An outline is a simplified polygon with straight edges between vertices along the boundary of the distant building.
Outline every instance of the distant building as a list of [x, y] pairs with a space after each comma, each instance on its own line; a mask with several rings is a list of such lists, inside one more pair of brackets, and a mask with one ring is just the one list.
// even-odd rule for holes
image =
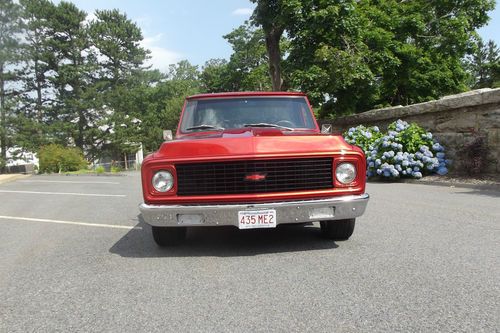
[[6, 156], [7, 157], [6, 164], [7, 167], [17, 166], [29, 164], [36, 165], [34, 166], [39, 167], [39, 160], [36, 153], [28, 152], [21, 149], [22, 148], [15, 147], [7, 149]]
[[39, 166], [39, 160], [37, 157], [36, 153], [29, 152], [25, 151], [21, 148], [17, 147], [8, 148], [6, 152], [6, 160], [5, 167], [0, 169], [0, 173], [4, 172], [9, 173], [33, 173]]

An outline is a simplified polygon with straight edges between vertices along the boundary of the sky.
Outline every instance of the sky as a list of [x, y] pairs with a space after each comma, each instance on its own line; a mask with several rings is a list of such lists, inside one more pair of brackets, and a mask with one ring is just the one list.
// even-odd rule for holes
[[208, 60], [212, 58], [228, 58], [232, 52], [231, 46], [222, 37], [249, 19], [255, 5], [248, 0], [174, 0], [70, 0], [79, 8], [90, 14], [97, 9], [109, 9], [118, 8], [121, 12], [125, 12], [127, 17], [135, 21], [142, 30], [144, 38], [143, 46], [151, 51], [151, 58], [150, 63], [155, 68], [165, 71], [170, 64], [186, 59], [192, 64], [201, 66]]
[[[150, 0], [69, 0], [90, 14], [90, 19], [95, 9], [110, 9], [117, 8], [138, 24], [142, 29], [144, 37], [143, 46], [151, 51], [151, 57], [150, 64], [155, 68], [165, 71], [170, 64], [186, 59], [191, 63], [200, 67], [208, 60], [212, 58], [224, 58], [228, 59], [232, 52], [231, 47], [223, 37], [250, 17], [255, 5], [248, 0]], [[488, 25], [478, 31], [485, 40], [493, 39], [500, 47], [500, 7], [497, 0], [497, 7], [490, 15], [491, 19]]]

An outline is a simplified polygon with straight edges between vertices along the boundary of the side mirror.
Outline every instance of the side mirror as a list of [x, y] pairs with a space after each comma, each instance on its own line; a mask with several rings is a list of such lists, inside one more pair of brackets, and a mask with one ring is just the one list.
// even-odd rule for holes
[[173, 139], [173, 134], [171, 130], [163, 130], [163, 137], [164, 141], [172, 141]]
[[321, 131], [322, 134], [332, 134], [332, 124], [322, 124]]

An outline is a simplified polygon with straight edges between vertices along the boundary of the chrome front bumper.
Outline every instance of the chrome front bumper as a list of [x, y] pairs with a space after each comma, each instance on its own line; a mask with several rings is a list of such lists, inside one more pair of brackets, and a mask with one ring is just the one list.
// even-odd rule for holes
[[238, 226], [238, 212], [248, 210], [252, 211], [273, 209], [276, 210], [276, 216], [277, 224], [300, 223], [327, 220], [337, 220], [355, 218], [361, 216], [364, 212], [368, 202], [369, 198], [368, 194], [345, 196], [325, 199], [309, 200], [289, 202], [264, 203], [248, 204], [206, 205], [148, 205], [143, 203], [139, 207], [145, 222], [153, 226], [175, 227], [188, 226], [218, 226], [229, 225]]

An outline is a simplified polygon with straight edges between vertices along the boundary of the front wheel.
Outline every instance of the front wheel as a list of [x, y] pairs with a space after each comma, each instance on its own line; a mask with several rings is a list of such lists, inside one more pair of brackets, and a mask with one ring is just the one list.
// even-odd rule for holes
[[162, 247], [176, 245], [180, 243], [185, 239], [186, 235], [187, 227], [162, 227], [152, 226], [152, 232], [154, 240], [158, 245]]
[[321, 221], [320, 223], [321, 229], [323, 236], [329, 239], [338, 240], [347, 240], [353, 233], [355, 225], [355, 219], [347, 219], [343, 220], [339, 220]]

